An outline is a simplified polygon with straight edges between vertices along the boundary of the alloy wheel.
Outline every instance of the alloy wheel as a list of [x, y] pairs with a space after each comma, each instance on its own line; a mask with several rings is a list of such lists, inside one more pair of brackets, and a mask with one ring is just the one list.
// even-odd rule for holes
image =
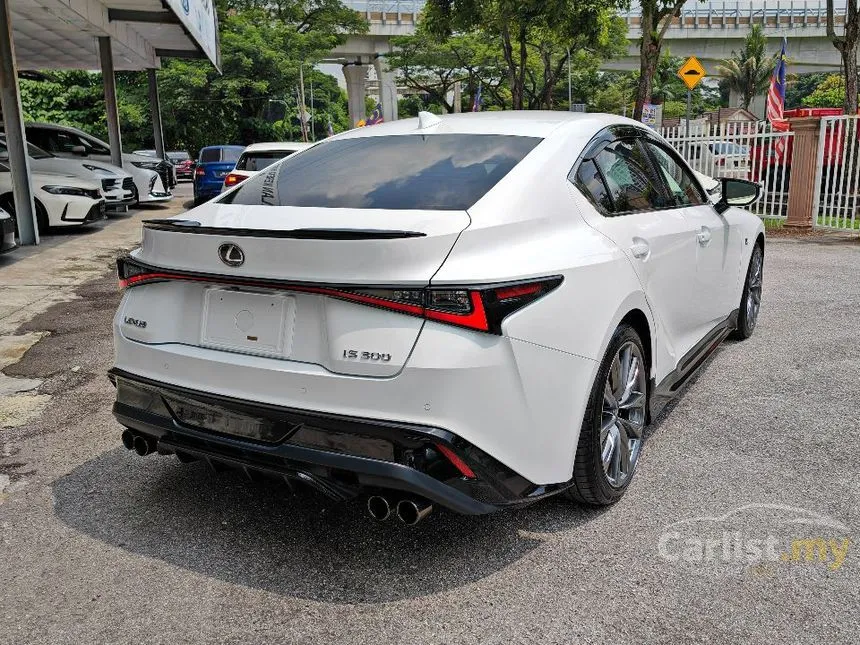
[[747, 327], [751, 330], [755, 327], [760, 308], [763, 280], [763, 259], [760, 247], [757, 246], [754, 250], [752, 255], [748, 278], [747, 298], [745, 303]]
[[616, 488], [624, 486], [633, 473], [639, 456], [646, 416], [646, 377], [641, 349], [629, 340], [620, 347], [613, 360], [606, 378], [601, 419], [601, 459], [604, 472], [610, 485]]

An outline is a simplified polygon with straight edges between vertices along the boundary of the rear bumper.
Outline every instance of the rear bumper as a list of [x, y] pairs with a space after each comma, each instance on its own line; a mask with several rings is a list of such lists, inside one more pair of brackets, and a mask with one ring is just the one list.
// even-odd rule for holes
[[[448, 430], [425, 426], [294, 409], [224, 397], [157, 382], [115, 368], [108, 374], [118, 389], [113, 414], [122, 425], [157, 441], [159, 453], [195, 457], [214, 464], [240, 469], [249, 475], [262, 474], [305, 483], [333, 499], [344, 500], [375, 490], [393, 490], [402, 495], [420, 496], [461, 514], [484, 514], [506, 507], [530, 503], [563, 490], [567, 484], [537, 486]], [[439, 449], [440, 445], [455, 452], [475, 472], [475, 479], [463, 477]], [[230, 434], [212, 430], [212, 426], [231, 429]]]

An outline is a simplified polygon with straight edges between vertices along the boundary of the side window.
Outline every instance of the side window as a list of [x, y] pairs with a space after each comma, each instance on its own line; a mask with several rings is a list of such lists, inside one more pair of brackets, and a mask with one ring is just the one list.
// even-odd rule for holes
[[573, 182], [579, 189], [603, 215], [613, 215], [613, 205], [607, 188], [593, 160], [582, 161], [579, 167]]
[[672, 206], [682, 206], [699, 205], [705, 202], [696, 181], [687, 168], [668, 151], [662, 147], [650, 141], [643, 141], [641, 145], [644, 145], [655, 160], [655, 164], [660, 172], [669, 192]]
[[606, 183], [614, 208], [615, 214], [619, 214], [658, 209], [662, 207], [664, 200], [657, 179], [653, 175], [645, 152], [635, 139], [614, 141], [606, 147], [596, 156], [595, 161]]
[[108, 156], [110, 155], [110, 149], [97, 140], [87, 137], [79, 136], [81, 137], [76, 137], [79, 141], [78, 145], [84, 145], [89, 154], [103, 155]]

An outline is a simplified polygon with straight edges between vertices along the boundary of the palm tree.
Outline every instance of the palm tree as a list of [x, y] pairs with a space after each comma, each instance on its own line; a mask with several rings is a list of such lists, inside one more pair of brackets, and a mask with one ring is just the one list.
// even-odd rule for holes
[[718, 66], [719, 73], [726, 78], [729, 88], [741, 95], [741, 107], [748, 109], [754, 98], [765, 91], [768, 85], [776, 63], [776, 56], [769, 56], [766, 51], [767, 38], [764, 36], [761, 25], [754, 25], [747, 36], [740, 52], [733, 51], [731, 57]]

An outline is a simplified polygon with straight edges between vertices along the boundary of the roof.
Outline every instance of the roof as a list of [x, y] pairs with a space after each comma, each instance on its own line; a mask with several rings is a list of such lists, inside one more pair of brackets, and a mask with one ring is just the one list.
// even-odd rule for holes
[[630, 124], [642, 127], [641, 123], [616, 115], [596, 113], [578, 113], [559, 111], [489, 111], [441, 115], [439, 124], [420, 131], [418, 118], [411, 118], [353, 129], [335, 136], [339, 139], [378, 136], [430, 133], [435, 134], [497, 134], [545, 138], [557, 129], [575, 128], [587, 132], [594, 132], [613, 124]]
[[289, 151], [296, 151], [303, 150], [311, 146], [311, 143], [299, 142], [263, 142], [251, 144], [245, 148], [245, 152]]
[[202, 147], [201, 150], [216, 149], [233, 149], [244, 150], [245, 148], [244, 146], [232, 144], [218, 144], [212, 145]]

